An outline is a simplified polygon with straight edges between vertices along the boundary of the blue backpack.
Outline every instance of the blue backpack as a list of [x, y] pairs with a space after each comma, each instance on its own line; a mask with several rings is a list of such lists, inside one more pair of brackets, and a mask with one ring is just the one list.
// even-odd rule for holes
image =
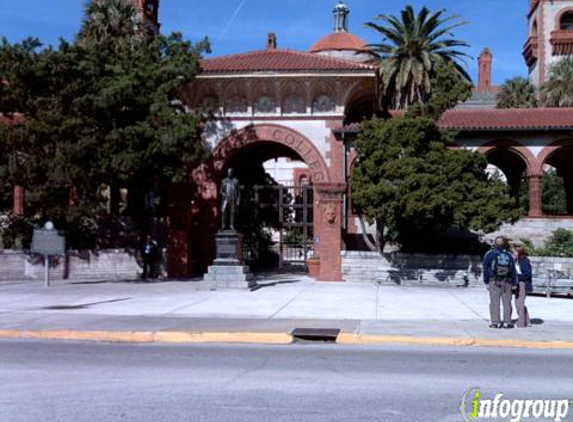
[[492, 262], [492, 273], [496, 280], [506, 280], [510, 279], [510, 275], [512, 271], [512, 260], [510, 255], [506, 252], [497, 253]]

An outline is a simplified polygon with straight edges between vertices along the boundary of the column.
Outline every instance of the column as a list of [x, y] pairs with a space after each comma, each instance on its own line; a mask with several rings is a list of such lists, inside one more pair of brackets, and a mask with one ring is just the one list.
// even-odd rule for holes
[[528, 177], [529, 181], [529, 217], [543, 217], [542, 206], [542, 175], [532, 175]]
[[13, 212], [15, 215], [22, 216], [25, 210], [25, 189], [21, 186], [14, 186], [13, 193]]
[[342, 228], [342, 211], [343, 195], [346, 191], [346, 183], [318, 183], [314, 185], [315, 193], [315, 214], [314, 218], [315, 230], [315, 250], [318, 254], [320, 259], [320, 272], [318, 278], [319, 281], [330, 281], [334, 282], [343, 281], [342, 276], [341, 258], [342, 240], [341, 236]]

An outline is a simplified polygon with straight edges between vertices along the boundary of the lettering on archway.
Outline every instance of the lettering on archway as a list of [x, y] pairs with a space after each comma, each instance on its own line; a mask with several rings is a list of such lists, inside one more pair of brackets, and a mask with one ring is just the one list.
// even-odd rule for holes
[[215, 168], [220, 171], [224, 166], [227, 160], [246, 146], [259, 142], [275, 142], [283, 145], [295, 151], [308, 166], [312, 176], [312, 181], [318, 183], [330, 181], [328, 170], [320, 153], [312, 143], [303, 135], [289, 128], [277, 125], [257, 125], [247, 127], [233, 134], [226, 138], [218, 144], [213, 153], [213, 157]]

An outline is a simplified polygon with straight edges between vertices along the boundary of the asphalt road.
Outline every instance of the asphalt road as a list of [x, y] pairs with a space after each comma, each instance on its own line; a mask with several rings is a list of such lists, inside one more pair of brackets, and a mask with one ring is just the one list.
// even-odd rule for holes
[[[248, 346], [212, 346], [122, 345], [97, 343], [43, 342], [31, 341], [0, 341], [0, 422], [113, 422], [118, 421], [157, 422], [328, 421], [441, 422], [462, 420], [459, 409], [463, 392], [470, 387], [480, 387], [484, 396], [501, 392], [512, 398], [573, 398], [573, 352], [459, 348], [343, 347], [334, 345]], [[573, 420], [573, 411], [566, 420]]]

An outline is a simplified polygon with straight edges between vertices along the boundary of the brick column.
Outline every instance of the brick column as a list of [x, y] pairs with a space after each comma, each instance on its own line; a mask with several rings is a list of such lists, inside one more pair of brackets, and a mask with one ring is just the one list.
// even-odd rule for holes
[[320, 272], [318, 278], [319, 281], [342, 281], [341, 255], [342, 241], [341, 236], [343, 195], [346, 190], [346, 183], [317, 183], [314, 185], [315, 193], [315, 214], [314, 218], [315, 230], [315, 249], [320, 258]]
[[533, 175], [529, 177], [529, 212], [528, 217], [543, 217], [542, 206], [542, 175]]
[[24, 214], [25, 208], [25, 189], [21, 186], [14, 186], [13, 193], [13, 213], [20, 216]]

